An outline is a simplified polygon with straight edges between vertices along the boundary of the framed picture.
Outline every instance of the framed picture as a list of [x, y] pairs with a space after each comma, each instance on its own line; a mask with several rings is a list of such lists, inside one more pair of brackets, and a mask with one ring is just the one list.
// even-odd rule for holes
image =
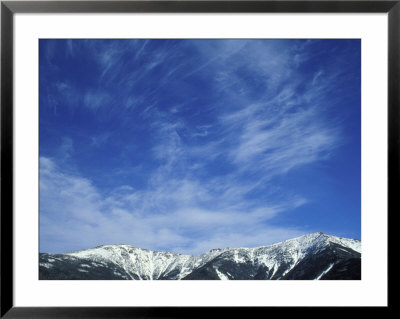
[[190, 315], [193, 311], [221, 313], [229, 306], [245, 312], [251, 307], [286, 307], [288, 311], [309, 311], [309, 307], [378, 307], [389, 310], [388, 281], [388, 217], [398, 206], [395, 193], [399, 185], [399, 29], [400, 5], [393, 1], [1, 1], [1, 317], [177, 317]]

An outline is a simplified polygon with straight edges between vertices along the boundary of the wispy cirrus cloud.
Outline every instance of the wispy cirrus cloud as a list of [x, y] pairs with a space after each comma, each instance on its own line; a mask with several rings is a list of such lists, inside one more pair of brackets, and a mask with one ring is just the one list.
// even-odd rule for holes
[[267, 176], [284, 173], [295, 167], [322, 159], [338, 146], [340, 139], [339, 129], [328, 125], [319, 120], [319, 112], [311, 106], [295, 112], [272, 114], [265, 105], [260, 104], [251, 106], [245, 113], [241, 110], [236, 113], [230, 114], [224, 120], [227, 126], [234, 130], [231, 134], [237, 136], [237, 144], [228, 152], [234, 163], [240, 164], [242, 170], [253, 169], [265, 172]]

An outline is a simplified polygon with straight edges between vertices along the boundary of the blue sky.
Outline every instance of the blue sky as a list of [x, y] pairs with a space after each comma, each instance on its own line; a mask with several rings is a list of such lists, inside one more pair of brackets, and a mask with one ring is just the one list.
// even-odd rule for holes
[[361, 233], [361, 99], [361, 40], [128, 40], [44, 40], [40, 42], [40, 252], [60, 253], [107, 244], [129, 244], [142, 248], [197, 254], [213, 248], [262, 246], [312, 232], [321, 231], [329, 234], [360, 239]]

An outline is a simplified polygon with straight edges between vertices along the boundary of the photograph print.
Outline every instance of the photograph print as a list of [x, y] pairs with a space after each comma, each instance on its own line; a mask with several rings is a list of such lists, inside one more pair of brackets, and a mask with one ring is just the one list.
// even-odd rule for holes
[[39, 39], [39, 280], [361, 280], [361, 39]]

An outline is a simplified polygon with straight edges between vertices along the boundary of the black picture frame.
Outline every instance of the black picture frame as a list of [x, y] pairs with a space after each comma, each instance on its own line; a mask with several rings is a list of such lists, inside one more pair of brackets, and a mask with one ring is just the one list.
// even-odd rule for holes
[[[388, 218], [399, 211], [398, 191], [400, 182], [399, 162], [400, 129], [399, 125], [400, 109], [400, 0], [392, 1], [361, 0], [353, 1], [316, 1], [312, 0], [304, 1], [260, 1], [1, 1], [1, 282], [1, 318], [151, 318], [164, 318], [191, 317], [195, 315], [211, 315], [221, 316], [226, 315], [226, 309], [222, 307], [215, 308], [205, 307], [198, 308], [186, 307], [29, 307], [15, 307], [13, 299], [13, 162], [13, 22], [15, 13], [87, 13], [150, 12], [177, 13], [245, 12], [294, 13], [298, 12], [321, 13], [388, 13], [388, 160]], [[292, 307], [284, 309], [298, 315], [309, 314], [309, 307]], [[249, 316], [247, 306], [234, 309], [235, 314]], [[388, 312], [391, 305], [391, 295], [389, 295], [388, 307], [376, 307]], [[388, 226], [388, 246], [390, 251], [390, 225], [389, 221]], [[338, 312], [340, 307], [331, 308], [332, 313]], [[252, 310], [263, 310], [263, 307], [252, 307]]]

